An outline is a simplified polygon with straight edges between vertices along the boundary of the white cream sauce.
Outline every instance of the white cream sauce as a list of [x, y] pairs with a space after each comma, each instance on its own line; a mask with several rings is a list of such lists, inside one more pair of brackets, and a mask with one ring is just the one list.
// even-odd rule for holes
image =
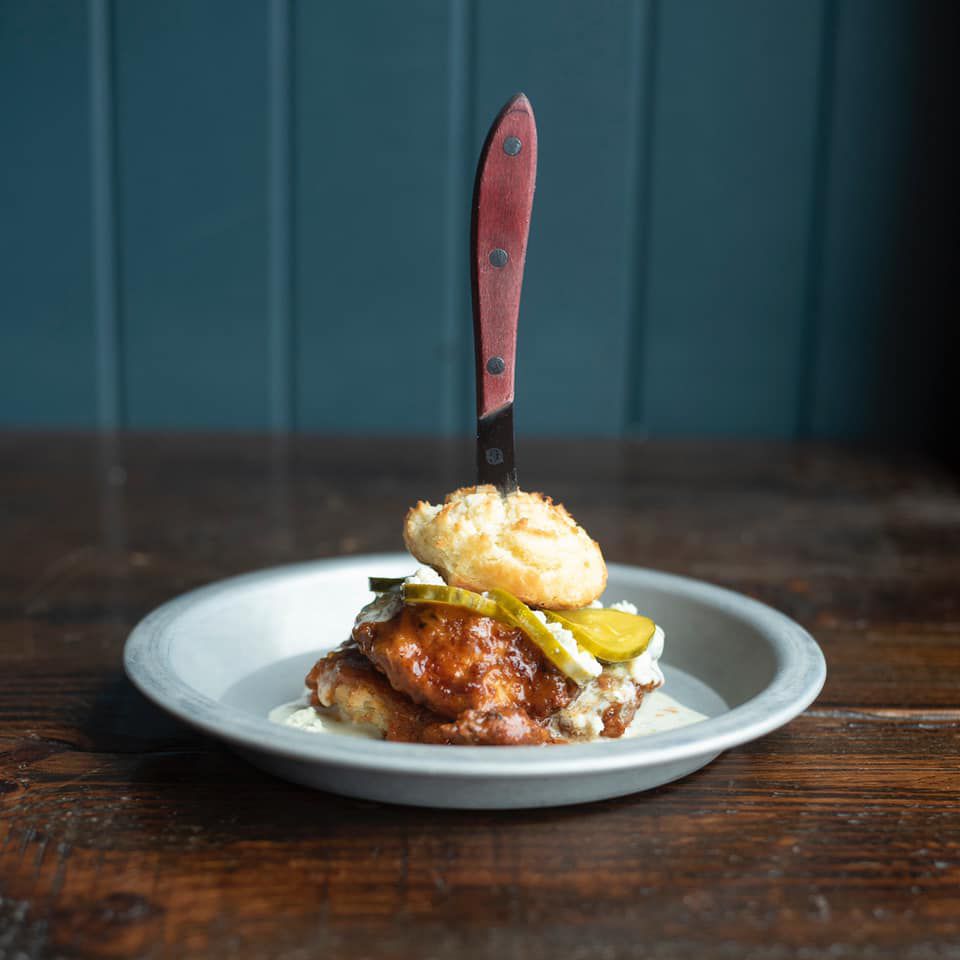
[[380, 731], [371, 725], [347, 723], [337, 720], [330, 715], [317, 710], [306, 702], [306, 696], [298, 700], [281, 705], [271, 710], [268, 716], [269, 721], [311, 733], [324, 734], [334, 734], [369, 739], [381, 739]]
[[[635, 738], [674, 729], [707, 719], [705, 715], [683, 705], [659, 689], [645, 695], [635, 717], [622, 738]], [[370, 739], [381, 739], [379, 731], [372, 726], [343, 723], [315, 709], [307, 703], [305, 697], [295, 701], [281, 705], [270, 711], [269, 719], [273, 722], [316, 734], [333, 734]], [[605, 738], [599, 737], [594, 740], [581, 742], [602, 742]]]
[[661, 690], [656, 690], [645, 695], [633, 720], [623, 736], [632, 738], [644, 736], [682, 727], [708, 719], [706, 715], [683, 705]]

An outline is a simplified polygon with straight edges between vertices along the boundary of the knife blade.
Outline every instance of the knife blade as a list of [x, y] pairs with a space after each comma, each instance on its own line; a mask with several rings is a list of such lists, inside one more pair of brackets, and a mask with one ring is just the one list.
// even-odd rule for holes
[[474, 189], [471, 229], [471, 264], [477, 400], [477, 475], [479, 484], [494, 484], [503, 494], [518, 488], [514, 451], [514, 417], [516, 344], [521, 290], [536, 178], [537, 140], [535, 120], [529, 100], [520, 92], [503, 107], [490, 129], [479, 158]]

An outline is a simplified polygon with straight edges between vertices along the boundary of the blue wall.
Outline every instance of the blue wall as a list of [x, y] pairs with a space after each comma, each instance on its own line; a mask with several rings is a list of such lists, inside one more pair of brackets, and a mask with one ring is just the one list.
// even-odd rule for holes
[[[915, 429], [910, 390], [892, 405], [886, 377], [904, 360], [894, 335], [906, 312], [889, 292], [902, 246], [916, 82], [916, 17], [908, 0], [433, 0], [324, 2], [305, 0], [0, 0], [0, 424], [26, 426], [222, 428], [438, 432], [469, 430], [473, 394], [466, 238], [473, 167], [486, 127], [505, 98], [522, 88], [532, 99], [540, 130], [540, 168], [521, 317], [518, 422], [524, 432], [664, 435], [859, 436]], [[911, 358], [918, 379], [929, 356]]]

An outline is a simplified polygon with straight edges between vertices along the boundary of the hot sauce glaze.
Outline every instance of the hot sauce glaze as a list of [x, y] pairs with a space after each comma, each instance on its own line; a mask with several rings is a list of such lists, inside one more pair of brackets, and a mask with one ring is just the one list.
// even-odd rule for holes
[[535, 720], [543, 720], [568, 704], [577, 696], [578, 687], [553, 666], [520, 630], [458, 608], [427, 604], [406, 607], [390, 621], [360, 623], [352, 634], [361, 651], [389, 680], [393, 687], [439, 715], [453, 720], [468, 711], [507, 714], [522, 713]]
[[306, 678], [312, 709], [319, 711], [318, 716], [365, 729], [369, 734], [393, 741], [457, 744], [511, 745], [562, 742], [541, 723], [520, 709], [467, 710], [451, 721], [418, 704], [392, 687], [388, 681], [359, 650], [354, 641], [350, 640], [317, 662]]

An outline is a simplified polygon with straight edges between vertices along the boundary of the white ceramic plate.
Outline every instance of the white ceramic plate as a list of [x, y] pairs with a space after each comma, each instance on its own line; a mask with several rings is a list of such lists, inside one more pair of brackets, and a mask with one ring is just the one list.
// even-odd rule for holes
[[224, 741], [261, 768], [298, 783], [356, 797], [424, 806], [471, 808], [514, 808], [570, 804], [629, 794], [678, 779], [707, 764], [722, 751], [773, 731], [803, 711], [817, 697], [825, 678], [825, 661], [817, 644], [798, 624], [756, 600], [695, 580], [624, 565], [610, 565], [606, 599], [632, 601], [666, 630], [664, 692], [710, 718], [689, 726], [636, 739], [543, 747], [471, 747], [404, 744], [304, 732], [269, 722], [268, 710], [303, 693], [303, 676], [320, 653], [345, 640], [358, 610], [369, 599], [367, 576], [407, 576], [417, 564], [404, 554], [387, 554], [328, 560], [267, 570], [219, 582], [177, 598], [148, 615], [129, 636], [123, 658], [128, 676], [145, 695], [174, 716]]

